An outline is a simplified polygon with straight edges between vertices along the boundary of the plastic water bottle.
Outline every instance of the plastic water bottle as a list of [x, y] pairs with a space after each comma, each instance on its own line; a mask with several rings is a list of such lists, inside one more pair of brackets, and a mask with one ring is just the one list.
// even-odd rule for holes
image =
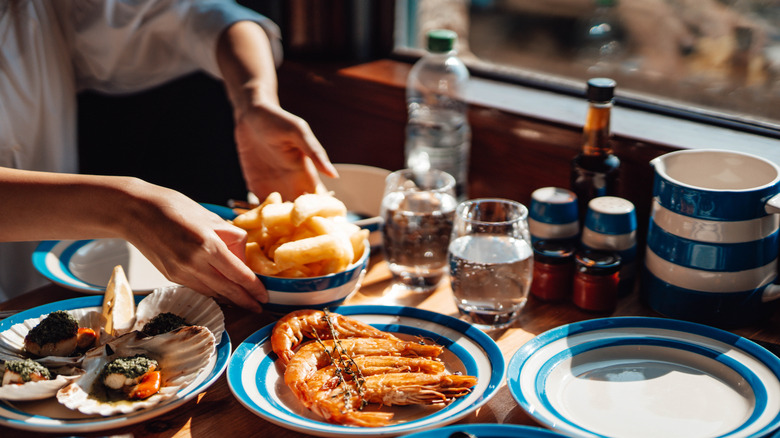
[[593, 14], [581, 21], [580, 30], [582, 41], [580, 52], [580, 59], [589, 66], [588, 70], [592, 73], [607, 73], [618, 67], [624, 54], [623, 43], [623, 30], [617, 8], [618, 0], [594, 0], [595, 8]]
[[407, 167], [418, 170], [437, 169], [450, 173], [456, 179], [456, 194], [459, 200], [467, 199], [467, 183], [471, 133], [467, 117], [468, 106], [463, 97], [470, 76], [467, 68], [455, 51], [457, 33], [447, 30], [433, 30], [428, 33], [428, 52], [413, 67], [408, 75], [407, 92], [408, 120], [406, 134], [405, 154]]

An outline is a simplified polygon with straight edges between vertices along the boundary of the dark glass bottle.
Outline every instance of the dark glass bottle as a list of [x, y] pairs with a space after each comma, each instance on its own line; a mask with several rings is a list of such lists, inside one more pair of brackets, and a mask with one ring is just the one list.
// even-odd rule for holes
[[616, 82], [607, 78], [593, 78], [587, 82], [587, 98], [589, 103], [583, 130], [583, 138], [581, 152], [572, 160], [570, 184], [572, 191], [577, 195], [580, 224], [584, 223], [584, 219], [589, 201], [596, 197], [610, 195], [617, 195], [620, 161], [618, 157], [614, 155], [610, 143], [610, 120]]

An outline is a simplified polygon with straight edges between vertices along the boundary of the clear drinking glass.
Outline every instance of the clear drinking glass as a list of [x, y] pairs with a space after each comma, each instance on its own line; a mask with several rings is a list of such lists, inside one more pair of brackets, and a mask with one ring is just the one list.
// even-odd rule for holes
[[386, 180], [385, 191], [381, 207], [383, 244], [384, 255], [396, 283], [408, 290], [423, 292], [433, 290], [447, 272], [447, 251], [457, 202], [455, 196], [455, 178], [448, 173], [433, 169], [422, 171], [404, 169], [391, 173]]
[[484, 330], [503, 328], [512, 324], [518, 317], [527, 300], [533, 273], [533, 254], [527, 219], [529, 210], [523, 205], [514, 201], [503, 199], [475, 199], [460, 203], [456, 210], [449, 252], [450, 275], [455, 302], [460, 312], [468, 317], [474, 325]]

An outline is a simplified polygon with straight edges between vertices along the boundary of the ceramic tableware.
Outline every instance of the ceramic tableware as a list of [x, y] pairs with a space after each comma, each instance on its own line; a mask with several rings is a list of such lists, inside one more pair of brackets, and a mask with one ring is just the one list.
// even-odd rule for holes
[[270, 339], [274, 323], [262, 328], [240, 343], [231, 357], [226, 376], [231, 392], [244, 407], [254, 414], [278, 426], [307, 435], [338, 438], [353, 437], [391, 437], [444, 426], [466, 417], [486, 404], [499, 391], [505, 376], [505, 365], [503, 356], [497, 345], [488, 335], [465, 322], [446, 315], [410, 307], [380, 305], [376, 306], [341, 306], [337, 313], [350, 316], [384, 331], [392, 332], [405, 339], [426, 338], [446, 348], [441, 358], [447, 369], [478, 377], [478, 382], [469, 394], [444, 405], [424, 408], [417, 406], [383, 406], [381, 410], [395, 413], [392, 424], [380, 427], [361, 427], [332, 424], [305, 408], [284, 383], [284, 371], [270, 345]]
[[686, 150], [667, 154], [650, 161], [655, 170], [652, 211], [649, 223], [642, 290], [651, 308], [666, 316], [722, 326], [738, 326], [757, 321], [767, 316], [772, 308], [768, 302], [780, 296], [780, 287], [773, 285], [776, 275], [780, 202], [780, 168], [768, 160], [743, 153], [714, 150]]
[[578, 217], [577, 196], [571, 191], [563, 188], [553, 187], [544, 187], [536, 190], [532, 193], [528, 220], [531, 237], [533, 242], [540, 240], [561, 240], [576, 242], [580, 233], [580, 225]]
[[701, 324], [665, 318], [619, 317], [587, 320], [557, 327], [537, 336], [518, 349], [507, 365], [507, 385], [513, 397], [528, 414], [540, 423], [566, 436], [596, 438], [706, 437], [739, 438], [763, 437], [780, 427], [780, 360], [766, 349], [747, 339], [723, 330]]
[[593, 199], [589, 202], [581, 240], [583, 247], [591, 249], [615, 252], [619, 255], [621, 260], [619, 293], [624, 296], [633, 291], [636, 278], [637, 241], [637, 219], [634, 205], [628, 199], [612, 196], [603, 196]]

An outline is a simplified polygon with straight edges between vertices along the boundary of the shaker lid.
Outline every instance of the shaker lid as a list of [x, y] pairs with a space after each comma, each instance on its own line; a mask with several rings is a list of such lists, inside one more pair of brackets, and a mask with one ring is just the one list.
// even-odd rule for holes
[[587, 83], [587, 91], [586, 96], [589, 101], [600, 102], [606, 102], [612, 100], [614, 96], [614, 90], [617, 82], [609, 78], [590, 78]]
[[444, 53], [453, 50], [457, 39], [457, 33], [453, 31], [445, 29], [436, 29], [428, 32], [427, 37], [428, 37], [427, 44], [428, 50], [433, 53]]

